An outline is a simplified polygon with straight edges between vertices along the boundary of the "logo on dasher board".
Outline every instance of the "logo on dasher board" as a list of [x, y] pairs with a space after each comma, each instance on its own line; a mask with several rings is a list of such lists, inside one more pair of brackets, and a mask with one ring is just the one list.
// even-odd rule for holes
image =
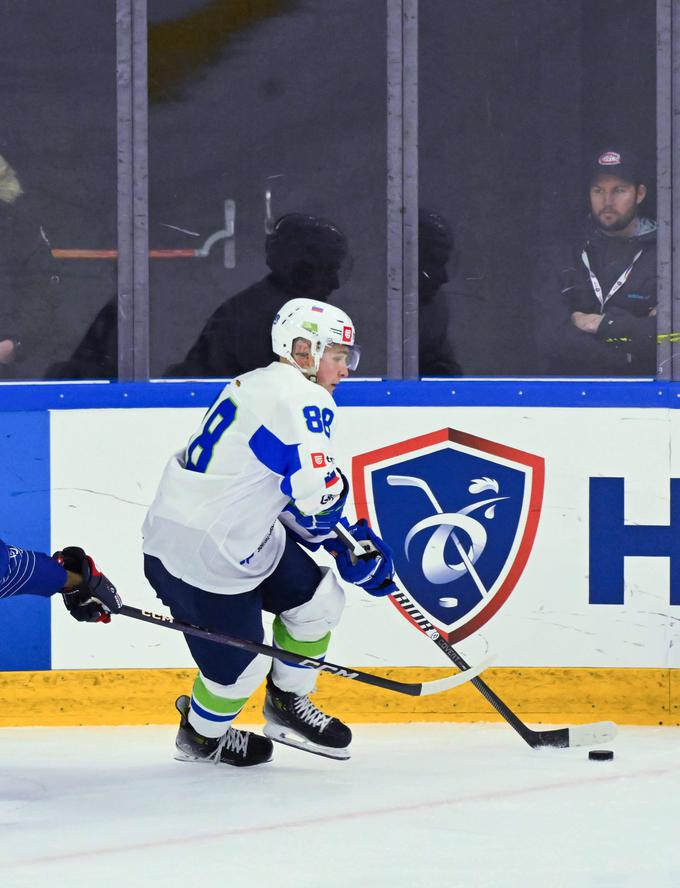
[[[353, 457], [352, 471], [357, 515], [368, 519], [374, 530], [393, 548], [398, 585], [435, 626], [437, 631], [450, 643], [467, 637], [487, 622], [506, 601], [519, 580], [529, 557], [540, 517], [544, 479], [544, 461], [542, 457], [453, 429], [442, 429]], [[393, 602], [407, 619], [412, 620], [403, 608]]]

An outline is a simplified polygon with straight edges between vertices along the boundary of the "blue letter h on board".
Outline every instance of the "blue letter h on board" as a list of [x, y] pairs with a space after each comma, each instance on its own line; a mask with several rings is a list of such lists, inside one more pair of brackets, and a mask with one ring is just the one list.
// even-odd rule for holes
[[670, 479], [670, 525], [624, 525], [624, 478], [590, 478], [589, 526], [589, 601], [593, 604], [624, 604], [624, 556], [670, 557], [670, 605], [680, 605], [680, 478]]

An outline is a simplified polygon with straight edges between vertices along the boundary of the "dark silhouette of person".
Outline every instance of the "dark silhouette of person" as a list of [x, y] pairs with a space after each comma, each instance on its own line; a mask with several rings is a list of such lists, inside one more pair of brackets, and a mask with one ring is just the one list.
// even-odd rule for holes
[[169, 367], [164, 375], [170, 377], [230, 378], [268, 364], [275, 358], [271, 349], [271, 325], [276, 314], [284, 303], [295, 296], [324, 301], [339, 287], [339, 272], [347, 254], [347, 241], [342, 231], [329, 220], [310, 215], [291, 213], [279, 218], [265, 240], [265, 256], [270, 272], [264, 279], [235, 294], [223, 303], [208, 320], [198, 338], [183, 361]]
[[118, 362], [117, 345], [118, 341], [117, 330], [118, 319], [117, 304], [117, 296], [114, 295], [98, 312], [80, 342], [68, 360], [51, 364], [45, 374], [45, 379], [116, 379]]
[[460, 376], [462, 371], [454, 356], [453, 348], [448, 336], [449, 310], [446, 294], [441, 288], [449, 281], [449, 272], [454, 275], [458, 261], [452, 229], [441, 215], [423, 208], [419, 212], [418, 242], [419, 266], [419, 376]]
[[0, 379], [12, 379], [18, 376], [17, 365], [25, 355], [21, 340], [27, 337], [31, 354], [45, 350], [45, 344], [35, 332], [27, 302], [46, 293], [50, 281], [49, 250], [39, 225], [35, 220], [35, 207], [26, 195], [16, 172], [4, 156], [0, 155]]

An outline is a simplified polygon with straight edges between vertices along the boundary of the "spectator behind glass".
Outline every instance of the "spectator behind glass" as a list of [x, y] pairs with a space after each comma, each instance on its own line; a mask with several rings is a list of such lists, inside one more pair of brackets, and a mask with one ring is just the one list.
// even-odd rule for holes
[[419, 376], [461, 376], [461, 369], [455, 359], [452, 346], [448, 335], [449, 311], [446, 295], [441, 289], [449, 280], [447, 265], [451, 264], [451, 275], [455, 274], [457, 259], [452, 231], [446, 220], [436, 213], [421, 208], [419, 212], [418, 245], [419, 259]]
[[19, 339], [12, 329], [13, 325], [10, 314], [10, 309], [16, 306], [19, 299], [16, 286], [16, 264], [18, 257], [14, 255], [10, 230], [12, 226], [12, 215], [9, 208], [15, 204], [24, 191], [14, 170], [1, 154], [0, 156], [0, 315], [0, 379], [14, 378], [15, 374], [15, 363], [19, 350]]
[[572, 376], [654, 376], [656, 361], [656, 222], [641, 215], [641, 206], [647, 194], [638, 158], [633, 152], [620, 146], [609, 146], [596, 153], [588, 169], [590, 206], [591, 211], [585, 236], [562, 246], [539, 265], [537, 276], [537, 318], [538, 348], [544, 360], [544, 371], [550, 374]]
[[183, 361], [168, 368], [164, 375], [171, 377], [232, 377], [268, 364], [273, 360], [270, 333], [273, 319], [283, 304], [295, 296], [324, 301], [339, 287], [339, 272], [347, 256], [346, 236], [332, 222], [315, 216], [293, 213], [279, 217], [265, 242], [265, 259], [271, 271], [264, 279], [237, 293], [224, 302], [207, 321], [203, 330]]

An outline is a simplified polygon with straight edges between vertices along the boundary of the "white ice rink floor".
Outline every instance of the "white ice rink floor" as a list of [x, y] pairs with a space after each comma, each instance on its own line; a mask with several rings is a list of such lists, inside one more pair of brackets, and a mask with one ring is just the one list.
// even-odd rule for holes
[[680, 728], [623, 728], [612, 745], [614, 762], [589, 762], [585, 748], [532, 751], [508, 726], [466, 725], [356, 726], [352, 760], [338, 763], [276, 745], [274, 761], [253, 770], [178, 763], [171, 759], [175, 728], [16, 728], [0, 730], [0, 888], [147, 888], [151, 886], [199, 888], [404, 888], [484, 888], [680, 888]]

